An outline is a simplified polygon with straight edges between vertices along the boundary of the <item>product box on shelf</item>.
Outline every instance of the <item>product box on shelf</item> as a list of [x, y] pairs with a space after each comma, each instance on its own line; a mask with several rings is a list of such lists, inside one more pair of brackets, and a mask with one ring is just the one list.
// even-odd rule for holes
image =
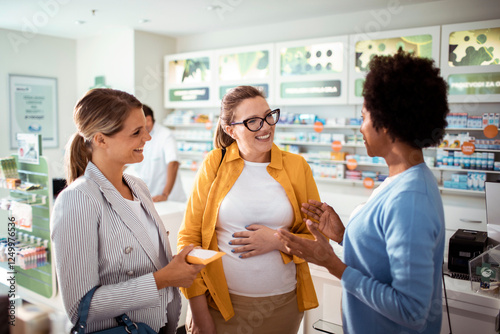
[[336, 161], [345, 161], [346, 159], [346, 152], [339, 152], [331, 151], [330, 155], [330, 159]]
[[482, 126], [482, 116], [468, 116], [467, 123], [467, 128], [481, 128]]
[[483, 128], [489, 125], [494, 125], [498, 127], [500, 126], [500, 113], [483, 113], [482, 118], [482, 126]]

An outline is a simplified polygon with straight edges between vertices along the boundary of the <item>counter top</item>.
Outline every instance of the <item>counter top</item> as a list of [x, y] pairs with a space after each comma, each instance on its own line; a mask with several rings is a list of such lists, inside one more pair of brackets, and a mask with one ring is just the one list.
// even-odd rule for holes
[[[473, 291], [471, 288], [471, 283], [467, 280], [455, 279], [445, 275], [445, 284], [447, 297], [449, 306], [452, 307], [465, 310], [470, 312], [487, 315], [495, 318], [500, 309], [500, 298], [495, 296], [488, 295], [480, 292]], [[322, 267], [309, 263], [310, 270], [312, 276], [328, 280], [328, 283], [334, 285], [341, 287], [341, 281], [329, 273], [328, 270]], [[443, 292], [443, 303], [445, 297]]]

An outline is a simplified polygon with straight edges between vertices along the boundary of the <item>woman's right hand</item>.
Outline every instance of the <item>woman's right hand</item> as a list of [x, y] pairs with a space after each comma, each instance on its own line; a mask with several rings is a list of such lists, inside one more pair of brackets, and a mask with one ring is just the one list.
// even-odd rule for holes
[[[327, 204], [314, 200], [309, 200], [308, 203], [302, 203], [301, 211], [314, 220], [318, 221], [319, 225], [318, 227], [321, 232], [327, 237], [332, 240], [336, 241], [337, 243], [342, 242], [345, 228], [340, 218], [333, 208]], [[305, 217], [304, 222], [305, 223], [307, 219]]]
[[194, 249], [195, 245], [189, 245], [183, 249], [179, 254], [175, 255], [168, 265], [153, 273], [158, 290], [169, 286], [178, 287], [183, 287], [187, 288], [191, 286], [198, 273], [206, 266], [198, 264], [189, 264], [186, 260], [186, 255]]
[[208, 303], [205, 295], [201, 295], [189, 299], [190, 307], [192, 316], [191, 321], [189, 325], [191, 330], [190, 333], [195, 334], [216, 334], [215, 324], [211, 315], [208, 308]]

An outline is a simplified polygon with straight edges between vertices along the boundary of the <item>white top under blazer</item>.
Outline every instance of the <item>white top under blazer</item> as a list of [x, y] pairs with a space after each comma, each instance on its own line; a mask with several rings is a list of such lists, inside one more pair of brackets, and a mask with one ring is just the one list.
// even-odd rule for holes
[[261, 297], [278, 295], [287, 293], [296, 289], [296, 267], [294, 261], [284, 264], [280, 251], [274, 250], [267, 253], [243, 259], [239, 257], [242, 253], [232, 253], [233, 249], [240, 246], [230, 245], [229, 241], [237, 239], [232, 235], [236, 232], [246, 231], [245, 226], [253, 224], [266, 226], [274, 230], [281, 228], [289, 230], [294, 220], [293, 208], [282, 185], [273, 178], [267, 170], [268, 162], [262, 163], [244, 161], [244, 167], [240, 175], [221, 203], [216, 228], [219, 249], [227, 254], [222, 259], [224, 270], [229, 292], [233, 294], [250, 297]]
[[178, 289], [170, 287], [158, 290], [152, 273], [168, 264], [172, 256], [165, 228], [155, 208], [148, 189], [141, 179], [124, 174], [123, 178], [148, 215], [156, 225], [160, 238], [159, 249], [155, 249], [154, 244], [144, 225], [133, 212], [122, 196], [93, 163], [89, 162], [84, 175], [80, 177], [59, 194], [55, 202], [51, 219], [51, 235], [60, 290], [66, 311], [72, 322], [76, 322], [79, 303], [82, 297], [95, 286], [100, 286], [95, 293], [90, 308], [87, 329], [87, 333], [117, 326], [114, 317], [126, 313], [134, 322], [144, 322], [157, 331], [167, 323], [167, 306], [169, 311], [168, 320], [174, 319], [176, 327], [180, 313], [180, 297]]

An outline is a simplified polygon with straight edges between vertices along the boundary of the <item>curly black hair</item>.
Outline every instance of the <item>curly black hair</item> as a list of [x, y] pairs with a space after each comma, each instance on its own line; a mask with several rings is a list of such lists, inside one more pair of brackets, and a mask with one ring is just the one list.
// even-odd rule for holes
[[444, 129], [447, 125], [446, 117], [449, 111], [447, 100], [447, 84], [441, 76], [439, 68], [435, 67], [433, 60], [413, 56], [399, 49], [397, 54], [389, 56], [376, 56], [371, 60], [363, 89], [364, 105], [370, 115], [376, 130], [385, 128], [394, 140], [398, 139], [416, 148], [424, 148], [437, 144], [443, 139]]

